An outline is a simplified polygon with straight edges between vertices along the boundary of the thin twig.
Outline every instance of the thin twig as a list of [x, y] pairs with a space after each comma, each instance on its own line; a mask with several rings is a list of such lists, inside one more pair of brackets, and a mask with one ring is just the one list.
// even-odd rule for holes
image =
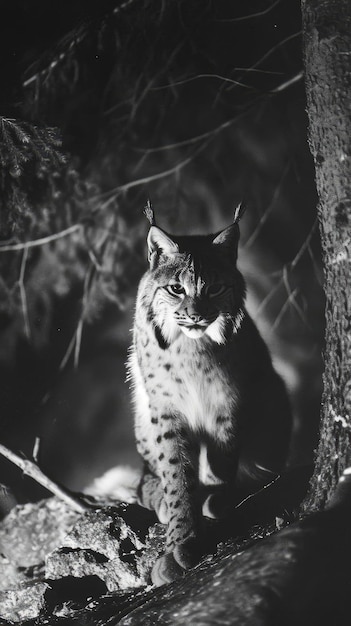
[[286, 43], [291, 40], [300, 36], [301, 36], [302, 32], [301, 30], [288, 36], [282, 40], [268, 51], [254, 64], [250, 67], [250, 69], [254, 69], [270, 56], [278, 49]]
[[76, 224], [55, 234], [44, 237], [34, 240], [21, 243], [4, 245], [0, 245], [0, 252], [4, 252], [24, 250], [30, 248], [40, 246], [51, 242], [67, 236], [82, 229], [84, 225], [80, 224]]
[[84, 321], [83, 316], [81, 316], [78, 323], [76, 331], [74, 349], [74, 367], [76, 370], [79, 364], [79, 359], [81, 346], [83, 329]]
[[279, 181], [277, 186], [275, 187], [274, 192], [269, 205], [261, 217], [255, 229], [248, 239], [245, 243], [244, 247], [248, 247], [251, 246], [258, 236], [264, 224], [267, 220], [270, 214], [274, 208], [277, 200], [280, 194], [284, 180], [290, 168], [290, 160], [286, 165], [282, 173]]
[[73, 352], [73, 360], [74, 368], [77, 368], [79, 364], [79, 360], [84, 320], [84, 312], [86, 308], [88, 299], [88, 291], [91, 284], [91, 279], [96, 271], [101, 271], [101, 268], [96, 265], [95, 261], [90, 256], [91, 264], [86, 274], [84, 284], [84, 291], [82, 301], [81, 314], [77, 324], [77, 326], [67, 348], [59, 367], [59, 371], [62, 371], [66, 366]]
[[[85, 307], [87, 303], [87, 295], [86, 293], [88, 282], [90, 282], [92, 277], [92, 272], [100, 272], [104, 270], [103, 265], [99, 260], [95, 251], [92, 247], [87, 236], [86, 237], [86, 243], [91, 264], [91, 265], [86, 274], [84, 282], [84, 293], [82, 301], [81, 315], [77, 325], [77, 327], [69, 343], [59, 367], [59, 371], [62, 371], [66, 366], [73, 352], [74, 354], [74, 366], [77, 367], [79, 360], [81, 341], [83, 326], [83, 315]], [[123, 240], [126, 240], [118, 233], [114, 233], [109, 229], [102, 229], [102, 235], [99, 243], [100, 253], [111, 234], [116, 238]]]
[[303, 77], [303, 71], [300, 71], [295, 75], [270, 91], [271, 94], [279, 93], [290, 87], [292, 85], [300, 81]]
[[[288, 36], [282, 40], [277, 44], [270, 49], [251, 66], [245, 71], [251, 71], [255, 69], [260, 65], [278, 49], [284, 45], [289, 41], [300, 36], [301, 36], [302, 32], [301, 30]], [[233, 89], [233, 86], [229, 88], [229, 89]]]
[[282, 307], [271, 328], [271, 332], [273, 333], [279, 325], [287, 310], [291, 303], [295, 298], [298, 292], [298, 288], [295, 288], [290, 294]]
[[177, 81], [164, 85], [157, 86], [152, 88], [152, 91], [157, 91], [167, 89], [172, 87], [181, 86], [188, 83], [201, 79], [209, 79], [213, 78], [225, 83], [226, 82], [236, 86], [239, 86], [248, 89], [255, 89], [251, 86], [240, 82], [235, 80], [228, 77], [217, 74], [209, 74], [204, 73], [202, 74], [198, 74], [192, 77], [190, 77]]
[[253, 498], [264, 491], [266, 489], [270, 487], [275, 483], [281, 478], [281, 474], [277, 474], [270, 482], [264, 485], [258, 490], [256, 492], [252, 493], [247, 496], [235, 506], [235, 509], [240, 508], [244, 503]]
[[39, 462], [39, 458], [41, 441], [40, 437], [36, 436], [35, 439], [33, 449], [32, 456], [36, 464], [40, 463]]
[[22, 306], [25, 334], [29, 340], [30, 337], [30, 326], [28, 312], [27, 299], [24, 281], [26, 267], [28, 256], [28, 247], [26, 247], [23, 252], [20, 271], [20, 274], [18, 282], [19, 287]]
[[222, 22], [226, 23], [239, 22], [251, 19], [262, 16], [269, 13], [273, 8], [279, 4], [281, 0], [277, 0], [274, 2], [264, 10], [254, 13], [249, 14], [241, 17], [234, 18], [220, 19], [216, 19], [216, 22]]
[[[184, 42], [180, 42], [180, 44], [175, 48], [173, 52], [168, 59], [166, 67], [162, 65], [160, 69], [150, 81], [144, 89], [141, 95], [142, 100], [146, 96], [149, 89], [151, 89], [151, 85], [156, 82], [156, 81], [160, 75], [163, 75], [168, 66], [172, 63], [173, 59], [184, 45]], [[135, 96], [133, 99], [129, 98], [123, 101], [118, 102], [118, 104], [112, 105], [109, 109], [103, 110], [102, 115], [109, 115], [126, 103], [130, 103], [135, 112], [136, 108], [140, 105], [141, 101], [140, 97], [138, 101], [139, 102], [135, 103]], [[130, 116], [127, 117], [130, 119]], [[145, 68], [144, 71], [145, 74]]]
[[91, 283], [92, 278], [95, 272], [95, 266], [92, 262], [85, 276], [82, 301], [81, 314], [77, 326], [75, 338], [74, 353], [74, 368], [77, 369], [79, 364], [79, 360], [81, 347], [83, 330], [84, 324], [84, 316], [86, 309], [88, 301], [89, 294], [89, 290]]
[[257, 309], [255, 317], [256, 315], [257, 319], [261, 314], [264, 309], [273, 297], [283, 282], [283, 278], [282, 273], [278, 281], [266, 295], [260, 303]]
[[[256, 312], [256, 316], [259, 317], [259, 316], [270, 301], [279, 288], [283, 285], [287, 286], [286, 279], [288, 275], [288, 271], [294, 271], [294, 270], [304, 254], [307, 251], [311, 257], [314, 264], [316, 263], [310, 248], [310, 243], [316, 229], [319, 220], [316, 218], [304, 242], [292, 261], [288, 263], [281, 269], [275, 272], [271, 275], [278, 279], [276, 283], [270, 291], [261, 302]], [[291, 289], [287, 292], [291, 295], [292, 294]], [[315, 271], [317, 274], [317, 267], [315, 267]], [[287, 301], [290, 302], [291, 298]]]
[[293, 259], [290, 264], [291, 269], [294, 269], [307, 249], [309, 248], [310, 242], [314, 234], [318, 224], [318, 218], [316, 218], [307, 237], [306, 238], [300, 249]]
[[239, 120], [247, 111], [244, 112], [235, 117], [230, 119], [216, 127], [206, 132], [191, 138], [181, 141], [161, 146], [150, 148], [145, 149], [141, 148], [137, 148], [137, 150], [146, 154], [146, 155], [158, 152], [177, 149], [189, 145], [198, 143], [203, 140], [210, 139], [221, 132], [229, 127]]
[[[211, 130], [191, 138], [181, 141], [161, 146], [150, 148], [136, 148], [137, 151], [142, 152], [146, 155], [159, 152], [177, 149], [179, 148], [198, 143], [203, 140], [212, 138], [237, 122], [247, 114], [248, 110], [246, 109], [234, 117], [224, 122]], [[303, 76], [303, 72], [298, 72], [296, 75], [280, 84], [269, 92], [271, 94], [279, 93], [288, 88], [292, 85], [301, 80]], [[260, 70], [253, 68], [237, 68], [235, 70], [264, 72], [264, 70]], [[264, 73], [278, 74], [278, 72], [267, 72]]]
[[[102, 199], [106, 198], [108, 203], [114, 195], [125, 192], [132, 188], [158, 180], [177, 173], [187, 165], [192, 162], [201, 151], [205, 149], [208, 141], [206, 141], [188, 157], [182, 161], [179, 162], [172, 167], [159, 173], [141, 178], [119, 186], [101, 194], [96, 197], [98, 199]], [[104, 203], [100, 208], [104, 208]]]
[[264, 70], [250, 67], [248, 68], [237, 66], [236, 66], [234, 70], [234, 71], [239, 72], [253, 72], [261, 74], [276, 75], [283, 75], [283, 71]]
[[83, 502], [69, 492], [68, 490], [54, 482], [44, 474], [35, 462], [22, 458], [2, 444], [0, 444], [0, 454], [13, 463], [22, 470], [23, 473], [33, 479], [59, 498], [64, 501], [72, 508], [78, 512], [84, 513], [92, 508], [87, 503]]
[[65, 353], [63, 357], [59, 367], [59, 371], [62, 371], [66, 366], [75, 347], [76, 339], [77, 329], [76, 329], [69, 343]]
[[286, 290], [288, 296], [291, 302], [293, 307], [299, 316], [302, 321], [310, 331], [311, 328], [303, 311], [299, 305], [293, 293], [289, 283], [288, 270], [286, 264], [283, 269], [283, 280]]
[[[309, 255], [313, 258], [312, 252], [310, 248], [310, 244], [315, 232], [316, 228], [318, 224], [318, 218], [316, 218], [305, 240], [299, 249], [292, 261], [286, 264], [289, 270], [294, 270], [300, 261], [306, 251], [307, 251]], [[282, 271], [281, 269], [271, 273], [270, 275], [274, 277], [281, 277], [283, 269]], [[313, 263], [316, 263], [315, 259]]]

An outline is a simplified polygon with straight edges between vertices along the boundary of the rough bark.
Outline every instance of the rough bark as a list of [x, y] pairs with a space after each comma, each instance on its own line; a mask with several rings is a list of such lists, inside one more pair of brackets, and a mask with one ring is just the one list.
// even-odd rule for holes
[[310, 493], [304, 504], [304, 510], [321, 509], [336, 486], [337, 480], [345, 467], [351, 464], [350, 438], [351, 426], [351, 294], [350, 286], [351, 268], [351, 74], [351, 4], [349, 0], [302, 0], [306, 88], [309, 123], [309, 142], [315, 165], [317, 190], [319, 197], [318, 211], [324, 262], [324, 274], [326, 303], [325, 369], [319, 445], [317, 449], [315, 468], [311, 483]]

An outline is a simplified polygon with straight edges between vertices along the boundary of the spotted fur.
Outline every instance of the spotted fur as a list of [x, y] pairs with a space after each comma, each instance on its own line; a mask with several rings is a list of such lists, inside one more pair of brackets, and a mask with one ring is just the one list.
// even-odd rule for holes
[[129, 364], [135, 402], [135, 429], [137, 448], [144, 461], [144, 473], [138, 490], [140, 503], [157, 511], [160, 521], [167, 524], [166, 554], [154, 565], [152, 578], [157, 585], [167, 582], [198, 561], [202, 550], [202, 514], [213, 517], [221, 512], [213, 504], [221, 502], [227, 506], [270, 480], [273, 474], [280, 471], [286, 458], [290, 428], [290, 413], [284, 385], [274, 370], [266, 346], [244, 307], [245, 287], [243, 278], [236, 266], [239, 229], [236, 223], [216, 235], [172, 237], [154, 225], [150, 229], [148, 240], [150, 268], [141, 280], [137, 298], [134, 328], [134, 338]]

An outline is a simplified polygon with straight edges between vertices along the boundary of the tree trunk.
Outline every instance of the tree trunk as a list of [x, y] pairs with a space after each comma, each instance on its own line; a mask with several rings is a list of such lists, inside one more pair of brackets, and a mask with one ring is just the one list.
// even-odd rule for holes
[[309, 143], [315, 164], [317, 189], [319, 197], [318, 212], [324, 263], [324, 283], [326, 302], [325, 370], [319, 445], [316, 452], [315, 470], [311, 482], [309, 494], [302, 507], [306, 511], [322, 508], [336, 486], [337, 480], [345, 467], [351, 464], [350, 434], [351, 429], [351, 213], [351, 0], [302, 0], [306, 92], [309, 122]]

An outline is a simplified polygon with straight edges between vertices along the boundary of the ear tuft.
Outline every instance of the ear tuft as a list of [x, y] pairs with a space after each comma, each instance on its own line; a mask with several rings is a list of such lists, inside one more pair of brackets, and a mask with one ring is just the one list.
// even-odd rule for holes
[[238, 246], [240, 232], [238, 223], [243, 215], [246, 208], [244, 204], [240, 203], [236, 208], [234, 212], [234, 218], [233, 223], [215, 236], [212, 243], [215, 245], [221, 245], [230, 250], [231, 250], [235, 259], [237, 258]]
[[170, 236], [166, 234], [163, 230], [156, 226], [151, 226], [147, 239], [149, 255], [149, 261], [154, 253], [169, 255], [179, 252], [179, 248], [177, 244], [172, 240]]
[[151, 226], [155, 226], [156, 224], [156, 222], [154, 212], [150, 199], [148, 199], [143, 211]]
[[246, 207], [243, 201], [235, 208], [233, 223], [236, 224], [238, 223], [244, 214], [246, 210]]

